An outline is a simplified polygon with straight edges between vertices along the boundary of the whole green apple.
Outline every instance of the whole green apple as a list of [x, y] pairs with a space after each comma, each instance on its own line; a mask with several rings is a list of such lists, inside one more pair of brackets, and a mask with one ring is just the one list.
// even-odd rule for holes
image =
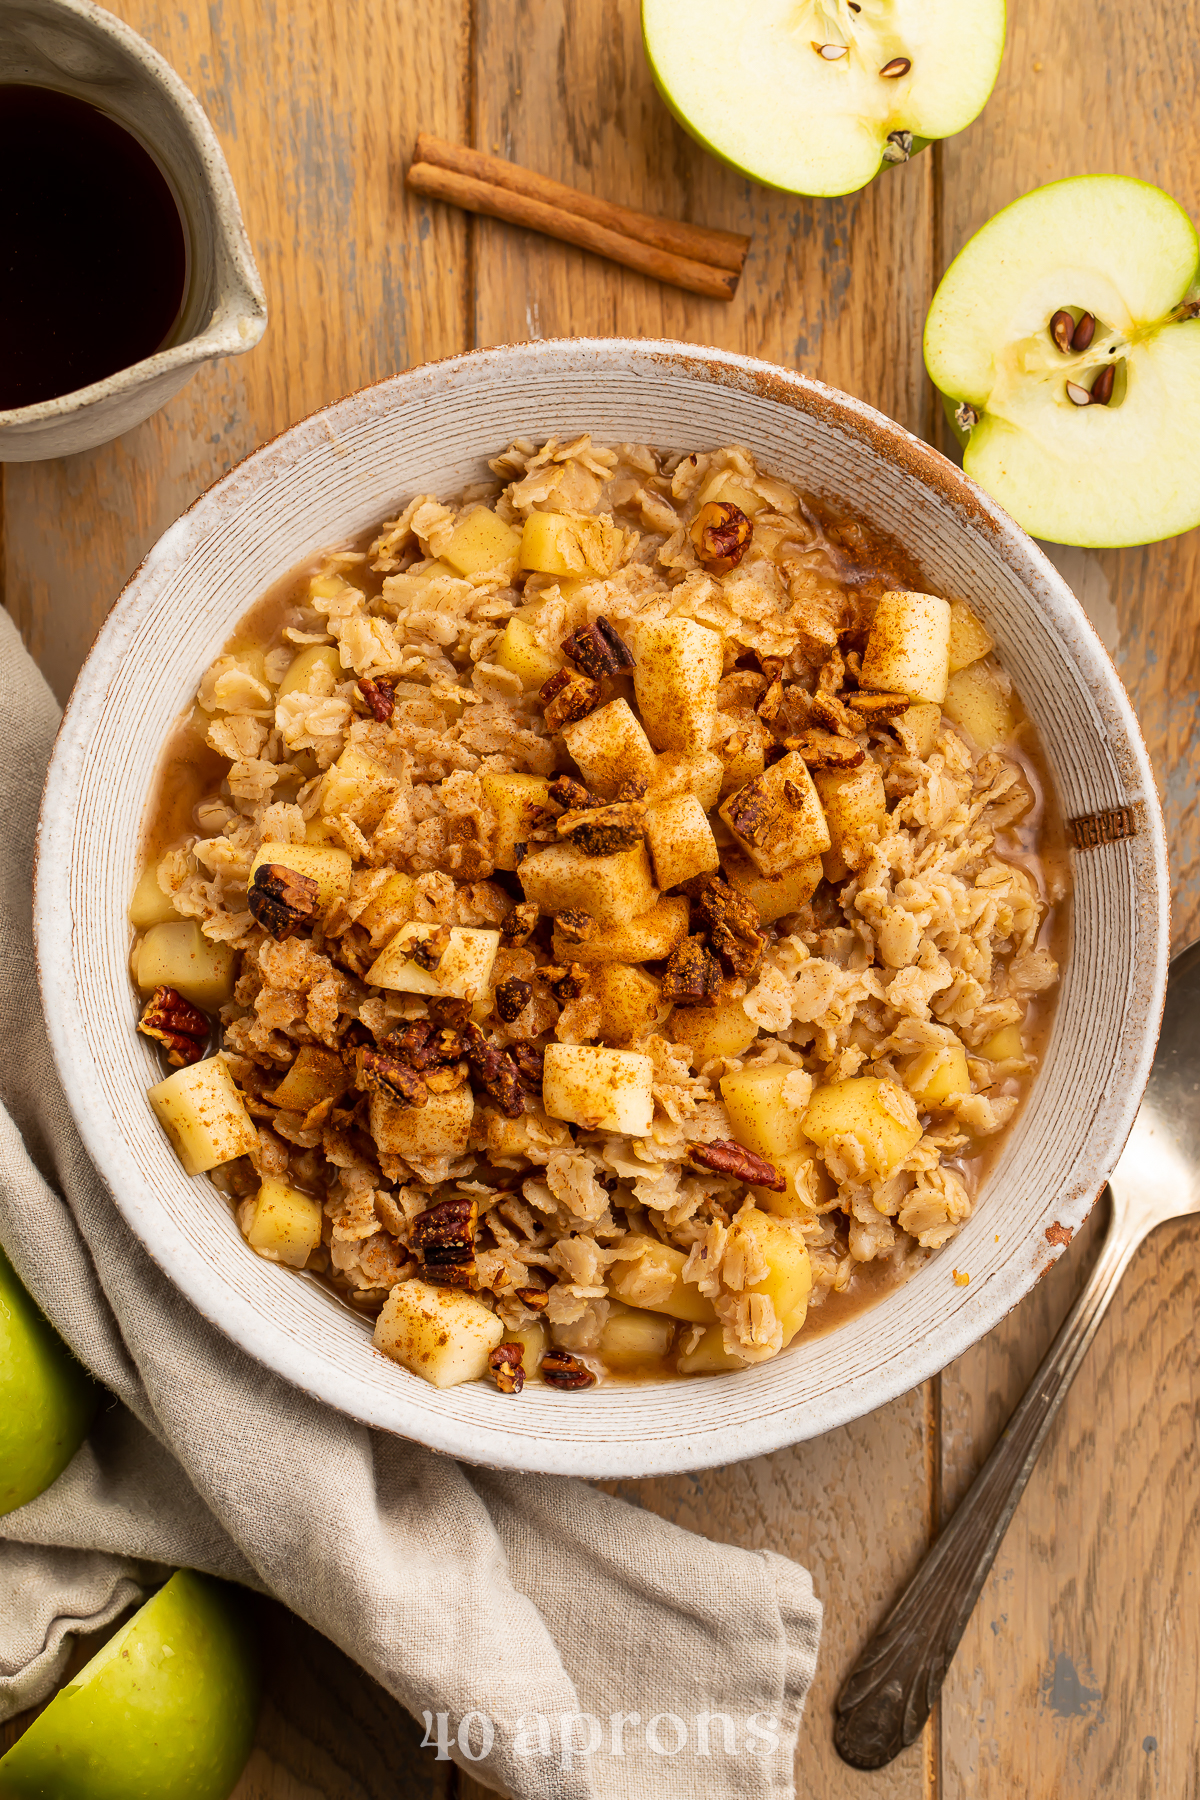
[[18, 1280], [4, 1252], [0, 1248], [0, 1516], [23, 1505], [49, 1487], [71, 1459], [87, 1433], [102, 1391], [61, 1341]]
[[190, 1571], [178, 1571], [57, 1695], [0, 1762], [0, 1800], [226, 1800], [251, 1750], [259, 1702], [259, 1661], [241, 1595], [231, 1586]]

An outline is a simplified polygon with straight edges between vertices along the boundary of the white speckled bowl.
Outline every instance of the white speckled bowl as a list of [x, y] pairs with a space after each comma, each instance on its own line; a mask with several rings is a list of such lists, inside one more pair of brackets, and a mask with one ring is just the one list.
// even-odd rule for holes
[[[291, 429], [218, 482], [159, 541], [119, 599], [80, 677], [65, 718], [45, 789], [35, 912], [42, 985], [55, 1056], [81, 1132], [121, 1211], [159, 1264], [208, 1318], [270, 1367], [354, 1417], [474, 1462], [593, 1476], [638, 1476], [734, 1461], [818, 1434], [872, 1409], [940, 1369], [996, 1324], [1035, 1282], [1084, 1218], [1126, 1139], [1148, 1074], [1160, 1018], [1169, 943], [1165, 839], [1146, 752], [1120, 681], [1076, 601], [1036, 546], [952, 464], [858, 401], [767, 364], [669, 342], [579, 340], [488, 350], [408, 372], [344, 400]], [[312, 1283], [248, 1254], [222, 1199], [205, 1179], [185, 1178], [143, 1095], [159, 1074], [148, 1044], [135, 1033], [136, 1005], [127, 974], [126, 903], [136, 876], [143, 813], [165, 734], [238, 617], [276, 579], [323, 546], [361, 531], [417, 491], [453, 494], [513, 437], [588, 430], [602, 443], [633, 439], [686, 450], [742, 442], [772, 471], [842, 505], [913, 553], [931, 590], [964, 597], [985, 620], [1039, 730], [1067, 818], [1130, 806], [1141, 823], [1135, 836], [1076, 854], [1070, 954], [1045, 1065], [975, 1214], [949, 1253], [933, 1257], [908, 1285], [832, 1333], [751, 1371], [689, 1382], [605, 1387], [575, 1396], [531, 1387], [516, 1401], [481, 1383], [438, 1392], [374, 1352], [368, 1327]], [[953, 1283], [952, 1265], [971, 1271], [968, 1288]]]

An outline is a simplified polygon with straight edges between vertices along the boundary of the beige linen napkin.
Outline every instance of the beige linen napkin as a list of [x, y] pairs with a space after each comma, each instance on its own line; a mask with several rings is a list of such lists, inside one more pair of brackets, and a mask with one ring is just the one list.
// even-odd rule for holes
[[37, 1500], [0, 1520], [0, 1720], [48, 1695], [69, 1651], [69, 1633], [97, 1628], [175, 1564], [206, 1570], [275, 1595], [342, 1648], [417, 1716], [453, 1759], [525, 1800], [626, 1800], [699, 1792], [712, 1800], [792, 1796], [796, 1730], [815, 1667], [821, 1615], [808, 1572], [780, 1556], [707, 1542], [577, 1481], [481, 1471], [355, 1423], [273, 1376], [190, 1308], [130, 1233], [82, 1148], [52, 1063], [39, 1006], [31, 937], [31, 868], [38, 799], [58, 714], [6, 614], [0, 611], [0, 779], [5, 829], [0, 885], [0, 1212], [0, 1242], [58, 1330], [115, 1396], [66, 1472]]

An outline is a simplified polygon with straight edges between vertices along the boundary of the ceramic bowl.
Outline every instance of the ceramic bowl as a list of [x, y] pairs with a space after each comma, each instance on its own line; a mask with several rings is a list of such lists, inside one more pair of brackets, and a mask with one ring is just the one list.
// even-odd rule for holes
[[[639, 1476], [740, 1460], [823, 1432], [871, 1410], [939, 1370], [995, 1325], [1047, 1268], [1085, 1217], [1123, 1146], [1148, 1074], [1160, 1016], [1169, 947], [1165, 840], [1148, 758], [1124, 690], [1076, 600], [1032, 541], [950, 462], [862, 403], [794, 373], [732, 355], [668, 342], [575, 339], [483, 351], [405, 373], [339, 402], [293, 428], [224, 477], [161, 538], [117, 602], [76, 685], [56, 748], [43, 801], [36, 911], [42, 987], [57, 1064], [83, 1137], [123, 1214], [156, 1260], [200, 1311], [261, 1362], [356, 1418], [481, 1464], [591, 1476]], [[744, 443], [764, 466], [905, 546], [932, 591], [962, 597], [982, 616], [1040, 734], [1065, 818], [1108, 818], [1095, 847], [1075, 852], [1069, 950], [1054, 1027], [1035, 1086], [967, 1228], [902, 1288], [831, 1333], [746, 1372], [689, 1381], [607, 1386], [567, 1396], [531, 1386], [517, 1402], [480, 1383], [438, 1392], [373, 1351], [369, 1328], [318, 1285], [249, 1254], [222, 1199], [206, 1180], [185, 1178], [144, 1097], [160, 1070], [136, 1025], [125, 908], [139, 868], [139, 840], [154, 773], [168, 729], [232, 627], [255, 598], [295, 565], [391, 514], [414, 492], [455, 493], [513, 438], [589, 431], [601, 442], [642, 441], [680, 450]]]
[[252, 349], [266, 327], [266, 302], [229, 170], [208, 119], [196, 99], [164, 58], [119, 18], [89, 0], [0, 0], [0, 82], [44, 86], [85, 99], [126, 127], [153, 155], [170, 183], [185, 224], [189, 253], [188, 285], [180, 317], [167, 345], [147, 358], [76, 391], [20, 408], [0, 409], [0, 461], [32, 461], [72, 454], [103, 444], [145, 420], [181, 389], [203, 361]]

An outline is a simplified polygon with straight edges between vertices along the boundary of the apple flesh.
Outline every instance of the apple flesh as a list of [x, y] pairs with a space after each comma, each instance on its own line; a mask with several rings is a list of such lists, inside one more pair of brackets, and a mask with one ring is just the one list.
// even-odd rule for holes
[[804, 0], [642, 0], [643, 39], [650, 68], [663, 98], [680, 123], [707, 149], [745, 174], [771, 187], [807, 195], [830, 196], [852, 193], [929, 141], [961, 131], [982, 110], [996, 79], [1004, 47], [1005, 0]]
[[257, 1652], [237, 1589], [187, 1570], [177, 1572], [53, 1699], [0, 1762], [0, 1800], [202, 1800], [226, 1800], [251, 1750], [258, 1709], [259, 1673]]
[[1151, 543], [1200, 524], [1200, 461], [1195, 448], [1200, 419], [1200, 252], [1195, 227], [1170, 195], [1139, 181], [1121, 176], [1082, 176], [1050, 184], [1017, 200], [983, 227], [952, 264], [935, 295], [925, 328], [925, 363], [964, 444], [964, 467], [1032, 536], [1089, 548]]
[[49, 1487], [70, 1461], [88, 1431], [101, 1391], [53, 1330], [17, 1278], [4, 1253], [0, 1249], [0, 1516], [25, 1504]]

